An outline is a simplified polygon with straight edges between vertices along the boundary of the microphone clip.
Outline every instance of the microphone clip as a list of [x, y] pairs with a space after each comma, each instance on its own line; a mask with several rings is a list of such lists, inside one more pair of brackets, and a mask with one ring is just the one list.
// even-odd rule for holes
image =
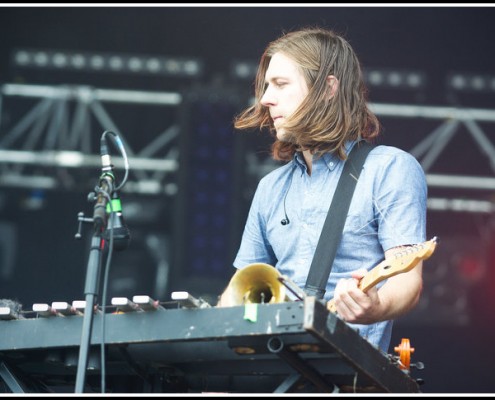
[[122, 211], [121, 201], [117, 191], [112, 192], [111, 201], [107, 203], [107, 208], [106, 208], [108, 224], [103, 236], [106, 240], [111, 241], [111, 237], [113, 236], [113, 247], [118, 251], [125, 250], [128, 246], [131, 238], [130, 236], [130, 232], [126, 224]]
[[106, 227], [107, 221], [107, 206], [109, 202], [114, 191], [114, 175], [110, 172], [103, 172], [100, 177], [98, 186], [95, 187], [95, 191], [88, 196], [89, 201], [96, 199], [96, 202], [94, 208], [94, 213], [93, 218], [96, 230], [102, 230]]

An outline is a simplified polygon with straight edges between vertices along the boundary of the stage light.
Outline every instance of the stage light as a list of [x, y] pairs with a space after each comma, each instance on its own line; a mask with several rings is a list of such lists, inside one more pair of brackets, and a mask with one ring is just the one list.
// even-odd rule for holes
[[406, 70], [378, 69], [374, 68], [369, 68], [364, 71], [365, 82], [371, 87], [390, 88], [395, 89], [408, 90], [421, 89], [426, 85], [427, 81], [426, 74], [420, 71]]
[[231, 72], [231, 76], [235, 79], [241, 79], [254, 80], [258, 67], [258, 63], [253, 61], [236, 61], [238, 60], [232, 62], [230, 68]]
[[486, 274], [486, 264], [482, 258], [479, 255], [466, 253], [461, 255], [457, 260], [457, 272], [460, 278], [467, 284], [471, 284], [479, 282]]
[[122, 54], [77, 52], [54, 50], [16, 49], [11, 56], [13, 67], [67, 70], [73, 70], [91, 72], [101, 72], [124, 73], [174, 76], [195, 77], [200, 76], [203, 72], [203, 62], [196, 58], [192, 58], [161, 56], [154, 56]]
[[485, 74], [469, 73], [453, 72], [448, 74], [446, 80], [446, 87], [455, 91], [473, 92], [484, 93], [495, 92], [495, 76]]

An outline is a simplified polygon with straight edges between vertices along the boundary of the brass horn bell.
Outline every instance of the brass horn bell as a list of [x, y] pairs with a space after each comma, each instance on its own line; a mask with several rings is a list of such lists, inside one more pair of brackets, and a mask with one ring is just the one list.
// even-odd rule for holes
[[287, 301], [286, 292], [286, 288], [279, 279], [281, 276], [280, 272], [274, 267], [268, 264], [262, 263], [252, 263], [236, 271], [229, 283], [228, 288], [230, 293], [229, 304], [234, 305], [241, 305], [249, 303], [279, 303]]

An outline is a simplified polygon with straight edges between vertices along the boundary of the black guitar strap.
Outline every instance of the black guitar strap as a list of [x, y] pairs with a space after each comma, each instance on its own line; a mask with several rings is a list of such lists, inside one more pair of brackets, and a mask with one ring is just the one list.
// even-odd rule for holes
[[322, 299], [326, 290], [326, 286], [330, 273], [338, 246], [340, 242], [345, 221], [356, 184], [367, 156], [374, 146], [363, 140], [354, 145], [346, 160], [331, 204], [317, 245], [308, 276], [305, 287], [305, 291], [307, 295], [316, 297]]

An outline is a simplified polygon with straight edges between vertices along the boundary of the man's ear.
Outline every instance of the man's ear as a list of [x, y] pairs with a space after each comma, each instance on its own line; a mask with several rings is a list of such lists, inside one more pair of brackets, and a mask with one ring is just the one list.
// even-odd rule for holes
[[327, 83], [330, 89], [329, 95], [329, 99], [334, 97], [334, 96], [338, 89], [339, 83], [338, 79], [334, 76], [333, 75], [329, 75], [326, 80]]

